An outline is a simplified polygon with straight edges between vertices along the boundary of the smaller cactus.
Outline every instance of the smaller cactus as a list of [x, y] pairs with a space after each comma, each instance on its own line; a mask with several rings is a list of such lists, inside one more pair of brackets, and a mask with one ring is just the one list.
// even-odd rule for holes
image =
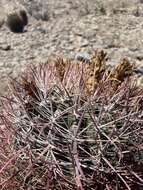
[[20, 10], [17, 14], [17, 12], [9, 14], [7, 17], [7, 25], [10, 30], [15, 33], [22, 33], [24, 31], [24, 27], [28, 24], [28, 18], [25, 10]]

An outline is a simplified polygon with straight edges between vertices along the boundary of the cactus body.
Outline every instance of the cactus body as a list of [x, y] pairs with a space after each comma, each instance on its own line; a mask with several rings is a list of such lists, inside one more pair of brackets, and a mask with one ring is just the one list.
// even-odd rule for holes
[[143, 90], [137, 87], [125, 78], [130, 75], [132, 71], [132, 67], [126, 59], [109, 73], [106, 73], [105, 52], [96, 52], [93, 56], [88, 64], [84, 62], [72, 62], [69, 60], [58, 59], [53, 63], [32, 67], [30, 71], [23, 76], [19, 82], [13, 82], [11, 88], [11, 97], [7, 97], [4, 102], [4, 111], [1, 120], [4, 126], [1, 130], [1, 141], [3, 144], [3, 154], [2, 162], [5, 168], [1, 168], [1, 187], [11, 190], [13, 184], [15, 189], [36, 189], [67, 190], [73, 189], [77, 190], [108, 189], [133, 189], [141, 187], [142, 175], [142, 166], [141, 161], [143, 157], [142, 145], [143, 141], [142, 137], [143, 125], [142, 113], [143, 109]]

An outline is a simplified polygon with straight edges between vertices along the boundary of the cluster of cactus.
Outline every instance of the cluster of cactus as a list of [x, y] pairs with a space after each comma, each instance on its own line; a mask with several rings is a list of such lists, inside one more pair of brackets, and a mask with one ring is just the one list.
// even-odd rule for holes
[[139, 190], [143, 188], [143, 111], [143, 89], [136, 85], [136, 80], [133, 74], [133, 66], [126, 58], [113, 69], [109, 70], [106, 65], [106, 54], [102, 51], [96, 51], [89, 62], [80, 61], [58, 58], [45, 64], [41, 64], [36, 66], [32, 65], [21, 77], [18, 81], [12, 80], [9, 87], [10, 91], [8, 97], [2, 97], [3, 111], [0, 116], [1, 120], [0, 131], [0, 189], [5, 190], [48, 190], [97, 190], [101, 189], [112, 190], [118, 189]]

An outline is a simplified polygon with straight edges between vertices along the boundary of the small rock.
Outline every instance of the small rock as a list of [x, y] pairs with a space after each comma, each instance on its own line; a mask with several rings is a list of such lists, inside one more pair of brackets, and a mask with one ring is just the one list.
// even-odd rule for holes
[[75, 59], [79, 61], [89, 63], [90, 61], [90, 55], [84, 52], [85, 53], [78, 53], [75, 55]]
[[143, 67], [141, 67], [136, 69], [135, 68], [135, 73], [138, 74], [139, 74], [143, 75]]
[[140, 61], [142, 61], [143, 59], [143, 55], [139, 55], [135, 57], [137, 58], [136, 59]]
[[5, 46], [0, 46], [0, 49], [6, 51], [10, 50], [11, 48], [11, 46], [9, 45], [3, 45]]

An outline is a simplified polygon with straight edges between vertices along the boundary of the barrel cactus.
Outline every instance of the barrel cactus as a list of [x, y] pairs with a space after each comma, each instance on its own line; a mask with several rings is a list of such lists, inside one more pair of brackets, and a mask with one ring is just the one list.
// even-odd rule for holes
[[10, 96], [2, 97], [3, 111], [1, 115], [0, 140], [0, 189], [13, 190], [25, 189], [30, 190], [48, 190], [83, 190], [108, 189], [112, 190], [119, 189], [142, 189], [143, 181], [143, 140], [142, 136], [143, 132], [143, 89], [137, 86], [135, 76], [133, 76], [133, 66], [126, 58], [113, 69], [109, 70], [106, 65], [106, 54], [102, 51], [96, 51], [93, 55], [88, 63], [66, 59], [58, 58], [48, 63], [30, 67], [21, 77], [18, 81], [12, 80], [9, 87], [10, 91]]
[[7, 18], [6, 23], [8, 27], [12, 32], [16, 33], [20, 33], [24, 32], [24, 28], [28, 23], [28, 18], [27, 14], [25, 10], [20, 10], [16, 12], [13, 12], [7, 15]]

